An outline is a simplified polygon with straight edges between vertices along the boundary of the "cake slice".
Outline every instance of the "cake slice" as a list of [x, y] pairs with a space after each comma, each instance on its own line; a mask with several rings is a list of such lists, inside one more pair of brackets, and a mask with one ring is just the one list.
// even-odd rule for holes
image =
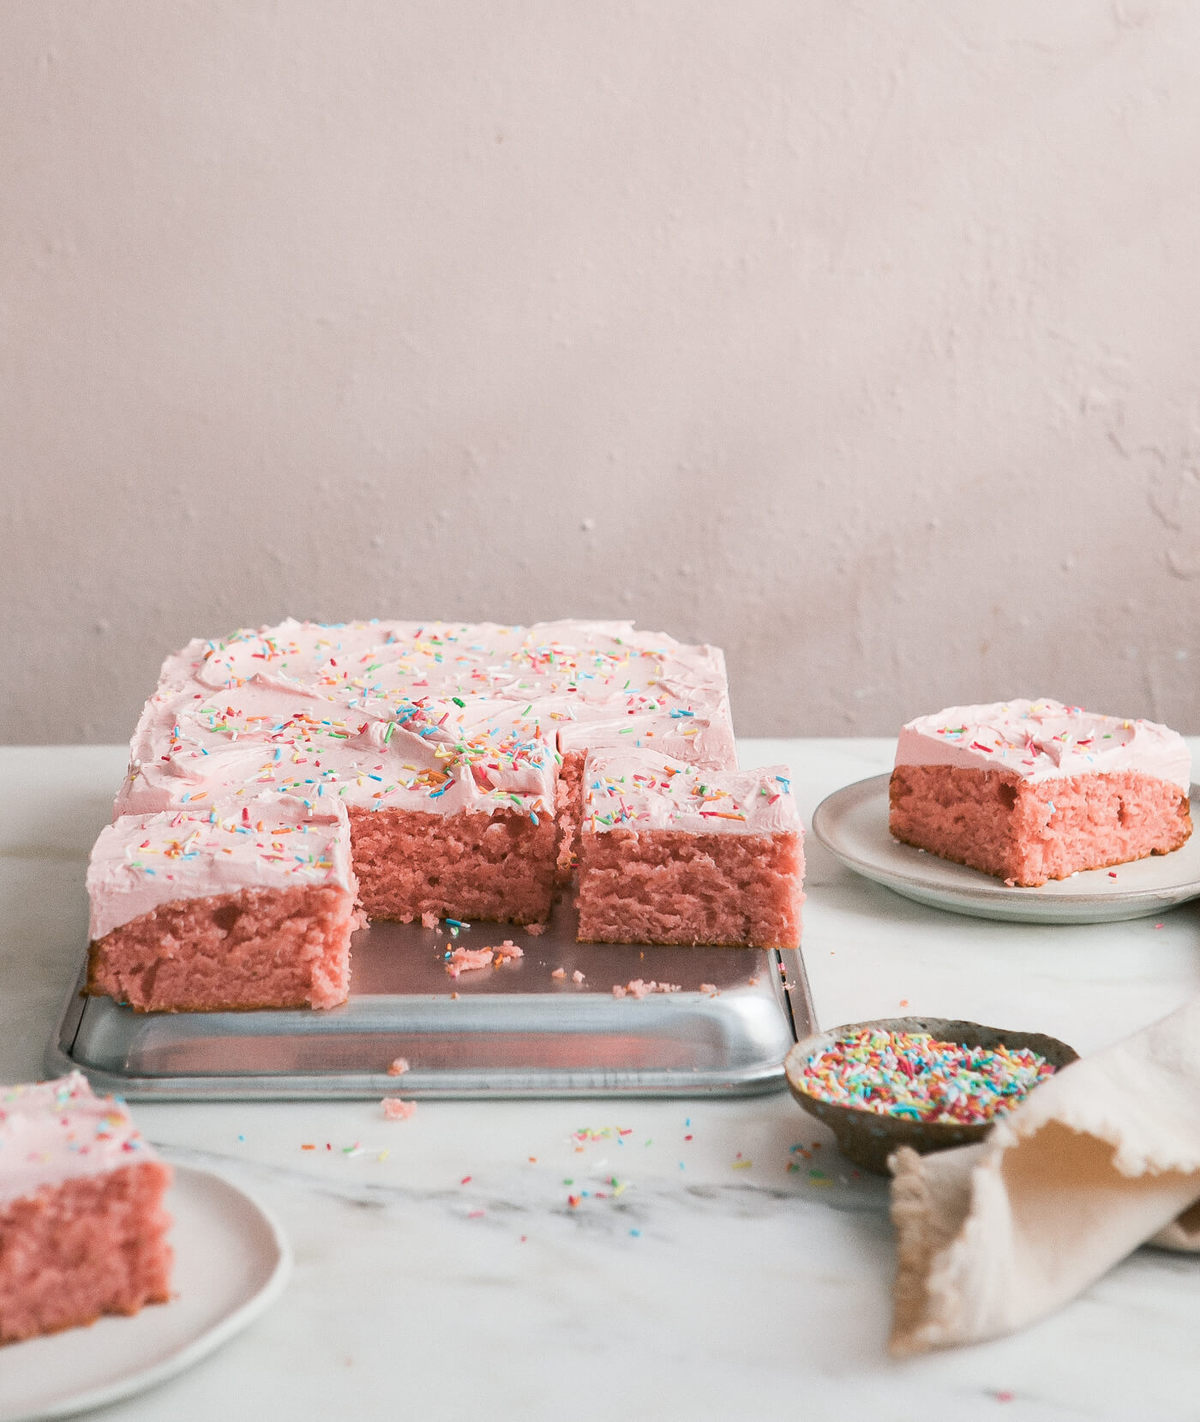
[[0, 1088], [0, 1343], [9, 1343], [95, 1321], [103, 1314], [134, 1314], [147, 1304], [168, 1301], [172, 1260], [164, 1198], [172, 1173], [134, 1129], [126, 1107], [114, 1098], [96, 1098], [82, 1074], [74, 1073], [57, 1081]]
[[1114, 865], [1178, 849], [1191, 835], [1189, 800], [1191, 761], [1187, 745], [1177, 733], [1157, 723], [1094, 714], [1047, 699], [950, 708], [909, 722], [901, 730], [889, 791], [891, 834], [901, 841], [1020, 886], [1036, 886], [1084, 870]]
[[331, 1007], [345, 1000], [348, 991], [350, 938], [357, 924], [355, 879], [350, 867], [348, 815], [335, 800], [329, 804], [328, 818], [312, 817], [303, 802], [288, 796], [266, 795], [237, 801], [219, 801], [212, 808], [123, 815], [102, 831], [92, 852], [87, 879], [91, 908], [87, 993], [110, 996], [141, 1011], [235, 1010], [265, 1007]]
[[578, 898], [580, 941], [795, 948], [799, 945], [803, 871], [802, 830], [785, 766], [749, 771], [703, 769], [673, 758], [642, 752], [589, 755], [584, 767]]

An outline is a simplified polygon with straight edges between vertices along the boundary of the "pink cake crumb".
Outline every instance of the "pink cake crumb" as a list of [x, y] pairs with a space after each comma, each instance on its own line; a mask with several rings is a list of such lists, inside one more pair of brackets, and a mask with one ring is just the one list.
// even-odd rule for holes
[[440, 920], [438, 914], [432, 911], [426, 911], [421, 914], [420, 920], [424, 928], [432, 930], [438, 927]]
[[387, 1070], [387, 1075], [391, 1077], [396, 1077], [407, 1073], [410, 1069], [410, 1064], [406, 1058], [398, 1057], [392, 1061]]
[[463, 947], [455, 948], [447, 961], [446, 968], [448, 974], [455, 978], [463, 972], [478, 970], [491, 966], [499, 966], [505, 963], [523, 958], [524, 954], [521, 948], [510, 940], [506, 939], [502, 944], [472, 949]]
[[681, 985], [675, 984], [662, 983], [652, 980], [648, 982], [642, 979], [635, 979], [623, 986], [615, 985], [612, 990], [614, 997], [621, 998], [629, 996], [639, 999], [657, 993], [673, 993], [681, 991]]
[[565, 968], [560, 966], [551, 972], [550, 976], [555, 980], [565, 980], [566, 975]]
[[718, 991], [716, 985], [711, 983], [701, 983], [699, 986], [699, 991], [711, 995], [715, 995]]
[[582, 971], [575, 969], [572, 974], [572, 981], [578, 985], [584, 982], [585, 976]]
[[407, 1100], [397, 1097], [384, 1097], [381, 1102], [385, 1118], [389, 1120], [402, 1121], [409, 1120], [416, 1111], [417, 1103], [411, 1100]]
[[474, 949], [457, 946], [452, 952], [446, 963], [446, 970], [449, 976], [456, 978], [463, 972], [479, 970], [493, 965], [493, 949], [489, 947]]

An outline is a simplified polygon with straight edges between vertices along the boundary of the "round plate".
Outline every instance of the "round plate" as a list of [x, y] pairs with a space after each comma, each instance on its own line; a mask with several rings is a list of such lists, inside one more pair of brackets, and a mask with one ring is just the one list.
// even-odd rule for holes
[[173, 1222], [169, 1237], [175, 1252], [171, 1302], [146, 1307], [134, 1317], [105, 1317], [88, 1326], [8, 1345], [3, 1350], [3, 1381], [0, 1422], [20, 1422], [34, 1418], [55, 1418], [107, 1404], [156, 1385], [186, 1369], [241, 1330], [280, 1295], [291, 1269], [291, 1252], [276, 1223], [254, 1200], [220, 1177], [187, 1166], [176, 1165], [167, 1203]]
[[[1093, 923], [1117, 921], [1152, 915], [1200, 895], [1200, 834], [1195, 834], [1178, 850], [1106, 869], [1082, 871], [1066, 879], [1031, 888], [1007, 887], [1002, 881], [896, 841], [888, 832], [888, 773], [852, 784], [828, 796], [813, 814], [812, 829], [818, 840], [848, 867], [904, 896], [938, 908], [983, 918], [1039, 923]], [[1192, 817], [1200, 819], [1200, 798], [1192, 792]]]

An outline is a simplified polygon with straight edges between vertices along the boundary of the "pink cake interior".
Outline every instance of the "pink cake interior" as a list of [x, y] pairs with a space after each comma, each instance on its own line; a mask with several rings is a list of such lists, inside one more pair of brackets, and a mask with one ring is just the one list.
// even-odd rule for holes
[[586, 750], [574, 750], [563, 754], [556, 791], [556, 812], [559, 840], [557, 863], [557, 878], [559, 883], [569, 883], [578, 860], [581, 817], [582, 780], [586, 758]]
[[1110, 866], [1173, 850], [1186, 841], [1192, 831], [1188, 798], [1177, 785], [1135, 772], [1074, 776], [1030, 783], [1008, 773], [939, 765], [895, 767], [891, 781], [889, 828], [897, 839], [1022, 886], [1036, 886], [1086, 869]]
[[171, 1170], [159, 1161], [141, 1161], [101, 1175], [71, 1178], [0, 1206], [0, 1342], [11, 1342], [91, 1322], [104, 1314], [133, 1314], [146, 1304], [167, 1301], [172, 1253], [165, 1236], [169, 1221], [163, 1201]]
[[803, 858], [799, 834], [770, 835], [696, 834], [673, 830], [635, 830], [619, 827], [600, 833], [585, 831], [582, 836], [579, 905], [580, 941], [797, 947], [800, 940], [800, 913]]
[[352, 894], [339, 886], [301, 886], [287, 889], [245, 889], [233, 894], [175, 901], [118, 927], [91, 946], [87, 991], [111, 996], [140, 1010], [184, 1011], [270, 1007], [331, 1007], [347, 999], [350, 939], [357, 922]]
[[360, 811], [350, 808], [352, 853], [362, 906], [368, 916], [411, 921], [426, 914], [527, 924], [544, 922], [549, 916], [555, 879], [555, 821], [549, 814], [534, 816], [514, 810], [446, 816], [407, 810]]

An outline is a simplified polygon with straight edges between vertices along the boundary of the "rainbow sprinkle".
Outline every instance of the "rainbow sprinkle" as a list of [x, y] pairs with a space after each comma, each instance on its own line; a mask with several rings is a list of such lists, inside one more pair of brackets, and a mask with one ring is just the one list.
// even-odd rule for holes
[[841, 1036], [809, 1057], [803, 1067], [801, 1087], [814, 1099], [890, 1116], [921, 1121], [973, 1125], [985, 1123], [1015, 1107], [1031, 1089], [1056, 1070], [1047, 1059], [1030, 1049], [986, 1048], [936, 1040], [931, 1034], [866, 1030]]

